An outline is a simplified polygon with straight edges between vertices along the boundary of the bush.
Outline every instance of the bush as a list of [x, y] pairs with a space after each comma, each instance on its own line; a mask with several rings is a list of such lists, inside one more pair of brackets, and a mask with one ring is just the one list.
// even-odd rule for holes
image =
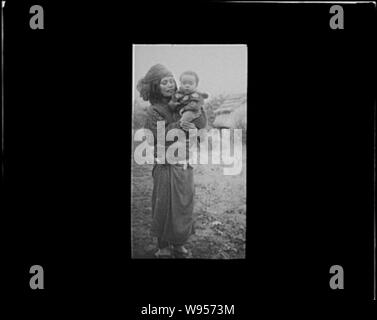
[[133, 110], [133, 115], [132, 128], [134, 129], [138, 129], [144, 127], [146, 118], [147, 118], [147, 107], [140, 104], [141, 103], [135, 100]]

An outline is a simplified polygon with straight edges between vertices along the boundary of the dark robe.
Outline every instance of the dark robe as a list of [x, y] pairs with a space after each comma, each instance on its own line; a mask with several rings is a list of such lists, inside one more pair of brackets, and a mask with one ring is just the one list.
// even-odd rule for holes
[[[195, 192], [194, 188], [193, 169], [190, 165], [186, 167], [182, 165], [165, 163], [166, 164], [155, 164], [152, 171], [153, 181], [152, 208], [152, 218], [151, 235], [157, 237], [163, 242], [167, 242], [174, 245], [182, 245], [187, 241], [190, 235], [194, 233], [194, 216], [193, 212], [194, 206], [194, 196]], [[148, 114], [145, 127], [149, 129], [153, 132], [154, 137], [155, 157], [157, 148], [157, 121], [165, 121], [165, 133], [174, 128], [180, 128], [179, 123], [180, 115], [176, 112], [172, 112], [169, 108], [167, 104], [156, 104], [149, 107]], [[193, 121], [198, 129], [205, 128], [207, 121], [205, 113], [203, 109], [201, 116]], [[172, 142], [166, 142], [166, 149]]]

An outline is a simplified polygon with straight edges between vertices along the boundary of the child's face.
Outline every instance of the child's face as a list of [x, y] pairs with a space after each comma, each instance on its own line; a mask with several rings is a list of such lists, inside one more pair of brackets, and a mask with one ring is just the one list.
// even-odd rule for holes
[[181, 76], [181, 87], [186, 91], [191, 91], [195, 89], [196, 87], [196, 80], [195, 76], [189, 74], [185, 74]]

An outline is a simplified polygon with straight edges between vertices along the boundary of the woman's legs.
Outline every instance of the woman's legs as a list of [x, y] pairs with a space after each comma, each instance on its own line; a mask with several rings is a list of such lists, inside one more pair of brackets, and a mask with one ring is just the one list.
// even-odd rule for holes
[[[167, 254], [166, 255], [171, 253], [170, 249], [169, 242], [163, 240], [159, 237], [158, 239], [157, 237], [158, 244], [159, 254], [163, 255]], [[173, 246], [174, 250], [176, 253], [185, 255], [189, 253], [187, 249], [184, 247], [184, 243], [174, 243]]]
[[168, 242], [163, 240], [159, 237], [157, 238], [158, 242], [158, 250], [155, 254], [156, 257], [167, 257], [165, 258], [171, 257], [171, 252], [170, 247]]
[[176, 254], [185, 256], [189, 254], [189, 252], [185, 247], [185, 243], [187, 242], [176, 242], [172, 244], [174, 251]]
[[[159, 253], [170, 251], [169, 243], [176, 248], [175, 252], [184, 254], [188, 251], [183, 246], [193, 232], [194, 223], [193, 208], [194, 192], [193, 169], [190, 165], [185, 171], [181, 166], [165, 165], [155, 165], [153, 173], [154, 182], [152, 200], [152, 225], [151, 234], [158, 237], [158, 243]], [[161, 239], [169, 239], [168, 243]]]
[[188, 254], [188, 250], [183, 246], [185, 245], [175, 245], [174, 247], [174, 251], [181, 254]]
[[158, 248], [161, 249], [167, 248], [169, 245], [169, 243], [168, 242], [163, 240], [159, 237], [158, 240]]

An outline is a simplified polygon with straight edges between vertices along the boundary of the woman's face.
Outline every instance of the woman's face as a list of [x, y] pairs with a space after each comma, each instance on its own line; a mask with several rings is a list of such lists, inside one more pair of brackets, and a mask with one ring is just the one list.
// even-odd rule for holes
[[174, 94], [176, 87], [176, 83], [173, 76], [168, 76], [163, 78], [162, 78], [160, 82], [160, 89], [162, 96], [166, 97], [170, 97]]

